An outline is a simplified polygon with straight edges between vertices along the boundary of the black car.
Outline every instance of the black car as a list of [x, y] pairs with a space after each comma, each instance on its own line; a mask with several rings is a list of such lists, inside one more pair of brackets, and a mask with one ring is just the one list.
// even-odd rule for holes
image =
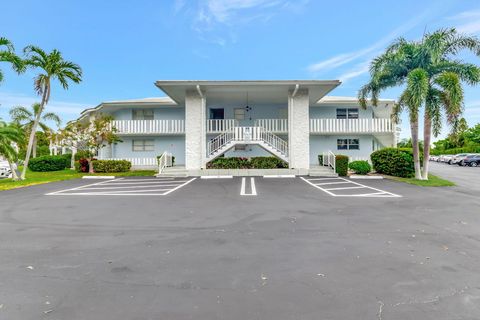
[[469, 155], [461, 161], [461, 164], [464, 166], [469, 166], [473, 167], [480, 166], [480, 155]]

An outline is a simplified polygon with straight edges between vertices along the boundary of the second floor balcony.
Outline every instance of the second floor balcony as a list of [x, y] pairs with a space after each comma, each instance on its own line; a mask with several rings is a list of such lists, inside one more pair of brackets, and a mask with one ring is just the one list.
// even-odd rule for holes
[[391, 133], [395, 132], [395, 125], [389, 118], [375, 118], [353, 119], [336, 119], [322, 118], [320, 119], [310, 119], [310, 133], [315, 134], [339, 134], [352, 133], [359, 134], [366, 133], [364, 134], [375, 133]]
[[275, 119], [257, 119], [249, 121], [239, 121], [235, 119], [207, 119], [207, 133], [222, 133], [228, 131], [234, 127], [245, 126], [250, 126], [261, 127], [272, 133], [280, 134], [284, 133], [288, 133], [288, 119]]
[[112, 126], [116, 128], [116, 133], [120, 135], [146, 135], [150, 134], [165, 135], [170, 135], [185, 134], [185, 120], [112, 120]]

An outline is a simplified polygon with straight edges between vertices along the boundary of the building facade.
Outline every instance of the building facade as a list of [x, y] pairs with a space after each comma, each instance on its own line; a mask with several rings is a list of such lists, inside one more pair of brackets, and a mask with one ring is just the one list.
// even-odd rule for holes
[[348, 155], [352, 160], [369, 158], [370, 153], [378, 149], [396, 145], [397, 128], [390, 118], [394, 104], [394, 100], [380, 100], [377, 107], [370, 105], [365, 109], [360, 107], [356, 98], [327, 96], [341, 82], [337, 81], [294, 80], [290, 81], [157, 81], [155, 85], [165, 93], [167, 97], [105, 102], [82, 113], [80, 119], [84, 121], [100, 113], [113, 115], [113, 124], [123, 142], [104, 147], [98, 155], [99, 159], [125, 159], [131, 161], [134, 168], [151, 168], [157, 166], [157, 157], [166, 152], [175, 157], [175, 165], [184, 167], [190, 173], [200, 172], [206, 169], [207, 163], [220, 156], [232, 157], [275, 156], [287, 162], [290, 168], [304, 174], [313, 166], [318, 164], [318, 154], [328, 153]]

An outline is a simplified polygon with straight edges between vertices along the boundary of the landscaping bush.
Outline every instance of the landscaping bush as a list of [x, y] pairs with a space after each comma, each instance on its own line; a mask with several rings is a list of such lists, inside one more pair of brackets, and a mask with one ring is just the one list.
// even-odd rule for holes
[[412, 177], [414, 174], [414, 164], [412, 155], [411, 150], [403, 150], [395, 148], [385, 148], [380, 150], [376, 151], [371, 154], [371, 159], [374, 169], [379, 173], [395, 176], [402, 177]]
[[468, 147], [455, 148], [440, 150], [438, 150], [432, 149], [431, 152], [432, 155], [451, 154], [470, 153], [480, 153], [480, 146], [466, 146]]
[[95, 172], [104, 173], [123, 172], [127, 172], [130, 170], [131, 166], [131, 162], [126, 160], [93, 160], [92, 163], [94, 171]]
[[76, 161], [75, 162], [75, 170], [78, 172], [83, 172], [85, 173], [89, 171], [89, 165], [87, 159], [83, 158]]
[[352, 162], [348, 165], [349, 169], [353, 170], [356, 174], [364, 175], [368, 174], [371, 170], [371, 166], [370, 165], [367, 161], [361, 160], [357, 161], [354, 161]]
[[242, 157], [220, 157], [215, 159], [207, 164], [207, 169], [269, 169], [284, 168], [288, 168], [288, 164], [285, 162], [275, 157], [253, 157], [250, 159]]
[[28, 164], [28, 168], [33, 171], [41, 172], [56, 171], [63, 170], [69, 167], [70, 163], [67, 157], [61, 155], [59, 156], [46, 156], [38, 157], [30, 159]]
[[79, 161], [81, 159], [86, 159], [91, 157], [92, 155], [92, 153], [90, 151], [86, 150], [78, 150], [75, 155], [75, 161]]
[[335, 158], [336, 170], [335, 170], [338, 175], [341, 176], [347, 176], [348, 168], [349, 157], [344, 155], [336, 155]]
[[250, 160], [250, 167], [254, 169], [269, 169], [284, 168], [288, 168], [288, 164], [282, 160], [275, 157], [252, 157]]
[[318, 155], [318, 161], [320, 166], [323, 166], [323, 155]]

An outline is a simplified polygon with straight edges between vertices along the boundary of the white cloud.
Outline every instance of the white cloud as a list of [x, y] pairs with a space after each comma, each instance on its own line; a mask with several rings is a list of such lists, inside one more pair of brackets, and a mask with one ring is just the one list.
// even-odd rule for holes
[[429, 13], [427, 11], [422, 14], [414, 17], [395, 29], [384, 37], [371, 45], [362, 49], [340, 54], [330, 58], [315, 63], [307, 66], [307, 71], [316, 76], [327, 71], [355, 62], [357, 63], [343, 72], [338, 78], [343, 79], [345, 81], [359, 76], [368, 72], [368, 65], [372, 58], [380, 53], [382, 49], [395, 39], [403, 35], [415, 27], [426, 18]]
[[457, 21], [457, 25], [456, 27], [458, 31], [463, 32], [469, 34], [480, 34], [480, 10], [468, 10], [470, 11], [465, 11], [450, 17], [447, 19]]
[[[38, 97], [22, 95], [23, 94], [0, 92], [0, 116], [5, 120], [9, 120], [8, 112], [12, 107], [19, 106], [23, 106], [29, 108], [33, 104], [40, 101]], [[80, 112], [91, 106], [86, 104], [67, 102], [61, 101], [51, 100], [47, 106], [46, 109], [47, 112], [53, 112], [58, 114], [62, 118], [62, 122], [64, 123], [79, 116]]]

